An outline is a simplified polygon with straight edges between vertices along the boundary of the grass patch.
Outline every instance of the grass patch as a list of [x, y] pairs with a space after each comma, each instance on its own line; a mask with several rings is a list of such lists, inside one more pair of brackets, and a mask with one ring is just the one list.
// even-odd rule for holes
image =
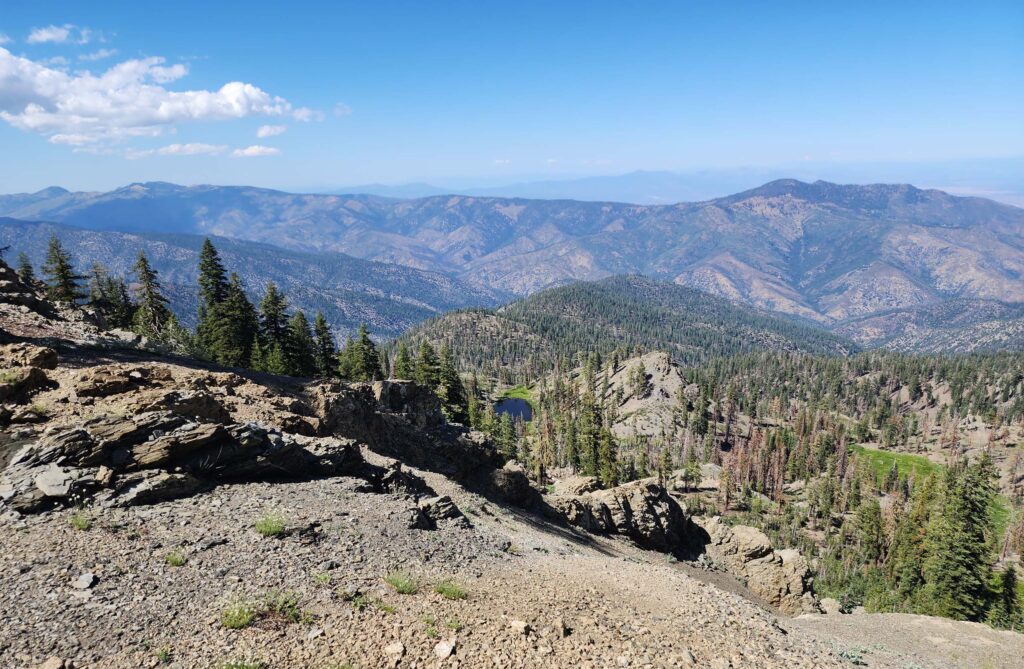
[[902, 476], [907, 476], [913, 473], [916, 477], [925, 476], [942, 469], [942, 465], [936, 464], [924, 456], [880, 450], [859, 445], [854, 445], [851, 450], [860, 461], [867, 463], [875, 477], [876, 483], [880, 483], [890, 471], [895, 463], [898, 471]]
[[236, 630], [246, 628], [256, 620], [258, 612], [256, 608], [252, 603], [245, 601], [237, 601], [228, 605], [221, 613], [221, 624], [223, 628]]
[[85, 511], [78, 511], [71, 515], [69, 519], [69, 523], [74, 530], [85, 531], [90, 529], [92, 525], [92, 519]]
[[436, 584], [434, 588], [435, 592], [450, 600], [462, 600], [466, 599], [468, 595], [467, 591], [454, 581], [450, 580], [445, 580]]
[[157, 661], [161, 664], [169, 664], [173, 658], [171, 650], [168, 648], [161, 648], [154, 654]]
[[332, 580], [332, 575], [328, 572], [318, 572], [313, 575], [315, 582], [321, 585], [329, 585]]
[[274, 514], [266, 514], [257, 520], [254, 525], [257, 532], [264, 537], [279, 537], [284, 534], [286, 528], [284, 519], [280, 515]]
[[361, 594], [352, 598], [351, 602], [354, 608], [359, 611], [363, 611], [372, 608], [379, 610], [386, 614], [392, 614], [396, 612], [396, 608], [378, 599], [368, 597]]
[[518, 385], [507, 389], [500, 394], [500, 398], [507, 398], [522, 399], [531, 402], [532, 399], [530, 390], [524, 385]]
[[450, 630], [456, 632], [461, 631], [464, 627], [463, 623], [457, 618], [454, 618], [449, 620], [445, 623], [445, 627]]
[[385, 577], [384, 581], [398, 593], [405, 595], [412, 595], [417, 593], [419, 589], [419, 583], [414, 577], [404, 572], [394, 572]]
[[180, 567], [187, 563], [187, 559], [180, 551], [172, 551], [165, 556], [165, 561], [169, 566], [176, 567]]
[[279, 618], [287, 622], [307, 624], [312, 621], [312, 614], [300, 608], [298, 595], [275, 592], [267, 596], [264, 602], [264, 608], [263, 615]]

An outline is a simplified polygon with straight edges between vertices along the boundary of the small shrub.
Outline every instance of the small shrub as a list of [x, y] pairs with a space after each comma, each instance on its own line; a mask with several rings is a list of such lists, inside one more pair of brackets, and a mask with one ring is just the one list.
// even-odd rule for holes
[[463, 630], [464, 626], [460, 620], [456, 618], [453, 618], [445, 623], [445, 627], [450, 630], [457, 632]]
[[274, 592], [267, 596], [264, 602], [265, 610], [265, 614], [278, 617], [292, 623], [307, 623], [312, 621], [312, 615], [299, 607], [299, 599], [297, 595], [291, 594]]
[[462, 600], [466, 599], [468, 595], [467, 591], [454, 581], [450, 580], [445, 580], [436, 584], [434, 590], [445, 598], [451, 600]]
[[90, 529], [92, 525], [92, 520], [89, 515], [82, 511], [78, 511], [69, 518], [69, 524], [75, 529], [81, 531], [85, 531]]
[[187, 558], [179, 551], [172, 551], [165, 556], [165, 560], [168, 565], [174, 567], [181, 567], [187, 562]]
[[329, 585], [332, 579], [332, 575], [328, 572], [318, 572], [314, 574], [314, 579], [317, 583], [323, 585]]
[[279, 537], [284, 534], [286, 528], [284, 519], [280, 516], [276, 514], [266, 514], [256, 521], [254, 525], [255, 529], [261, 536], [268, 537]]
[[408, 574], [403, 572], [395, 572], [384, 578], [385, 582], [393, 588], [397, 593], [405, 595], [412, 595], [417, 593], [419, 589], [419, 585], [416, 579]]
[[244, 601], [237, 601], [227, 606], [221, 613], [221, 623], [224, 628], [229, 629], [242, 629], [252, 624], [255, 620], [257, 616], [257, 611], [255, 606], [248, 602]]
[[161, 664], [169, 664], [172, 659], [172, 654], [170, 648], [161, 648], [154, 654], [157, 661]]

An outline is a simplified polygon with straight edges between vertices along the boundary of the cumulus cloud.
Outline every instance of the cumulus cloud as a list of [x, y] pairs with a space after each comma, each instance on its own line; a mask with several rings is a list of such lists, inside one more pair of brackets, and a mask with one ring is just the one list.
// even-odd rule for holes
[[231, 155], [234, 157], [257, 157], [278, 155], [281, 151], [277, 148], [264, 146], [262, 145], [252, 145], [243, 149], [237, 149], [233, 151]]
[[78, 57], [79, 61], [93, 62], [110, 58], [118, 53], [116, 49], [111, 49], [103, 48], [94, 52], [80, 55]]
[[91, 41], [93, 34], [89, 28], [80, 27], [73, 24], [65, 24], [60, 26], [54, 25], [38, 28], [33, 28], [26, 40], [29, 44], [50, 43], [67, 43], [86, 44]]
[[256, 134], [258, 138], [265, 138], [283, 134], [287, 129], [287, 125], [261, 125], [258, 129]]
[[43, 135], [56, 144], [107, 146], [134, 137], [153, 137], [172, 131], [177, 124], [192, 122], [223, 121], [255, 116], [286, 117], [307, 121], [316, 113], [306, 108], [295, 108], [287, 100], [270, 94], [250, 83], [235, 81], [227, 83], [216, 90], [171, 90], [165, 86], [186, 76], [189, 68], [182, 64], [169, 65], [160, 57], [126, 60], [97, 75], [87, 71], [70, 73], [12, 53], [0, 46], [0, 119], [18, 129]]
[[12, 39], [7, 35], [3, 33], [0, 33], [0, 45], [6, 44], [12, 42]]

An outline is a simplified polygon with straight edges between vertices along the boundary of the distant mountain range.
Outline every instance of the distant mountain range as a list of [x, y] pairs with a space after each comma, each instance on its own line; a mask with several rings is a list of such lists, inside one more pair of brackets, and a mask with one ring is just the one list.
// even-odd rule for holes
[[20, 218], [53, 220], [91, 229], [210, 234], [261, 242], [301, 252], [335, 252], [451, 275], [482, 290], [527, 294], [550, 286], [623, 274], [641, 274], [820, 323], [867, 345], [890, 342], [948, 341], [943, 320], [928, 315], [943, 312], [945, 302], [955, 299], [959, 333], [1003, 323], [1013, 329], [1018, 320], [1010, 306], [993, 319], [999, 303], [1024, 303], [1024, 209], [990, 201], [901, 185], [854, 186], [781, 180], [731, 196], [694, 203], [651, 205], [439, 195], [403, 200], [370, 195], [300, 195], [249, 187], [183, 186], [161, 183], [134, 184], [108, 193], [75, 193], [53, 188], [35, 194], [0, 196], [0, 214]]
[[[469, 306], [494, 305], [506, 299], [505, 293], [470, 286], [444, 275], [389, 264], [367, 261], [336, 253], [309, 253], [285, 250], [259, 243], [214, 237], [215, 244], [228, 270], [239, 273], [254, 301], [261, 298], [267, 281], [274, 280], [284, 291], [293, 307], [304, 309], [310, 317], [321, 309], [339, 335], [352, 332], [365, 321], [376, 336], [393, 337], [423, 320], [440, 313]], [[50, 234], [56, 234], [84, 272], [97, 260], [117, 275], [128, 276], [140, 249], [145, 251], [157, 271], [174, 311], [185, 324], [195, 325], [198, 302], [196, 282], [198, 253], [204, 237], [184, 234], [131, 233], [88, 230], [64, 225], [0, 218], [0, 246], [12, 246], [6, 260], [13, 263], [18, 252], [26, 252], [37, 269], [41, 266]]]

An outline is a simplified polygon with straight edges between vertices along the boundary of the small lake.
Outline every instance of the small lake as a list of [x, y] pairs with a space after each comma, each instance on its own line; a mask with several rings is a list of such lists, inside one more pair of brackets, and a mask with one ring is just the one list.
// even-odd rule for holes
[[527, 400], [519, 398], [503, 398], [494, 405], [495, 412], [499, 415], [504, 414], [509, 414], [513, 421], [521, 417], [524, 422], [528, 422], [532, 420], [532, 408]]

